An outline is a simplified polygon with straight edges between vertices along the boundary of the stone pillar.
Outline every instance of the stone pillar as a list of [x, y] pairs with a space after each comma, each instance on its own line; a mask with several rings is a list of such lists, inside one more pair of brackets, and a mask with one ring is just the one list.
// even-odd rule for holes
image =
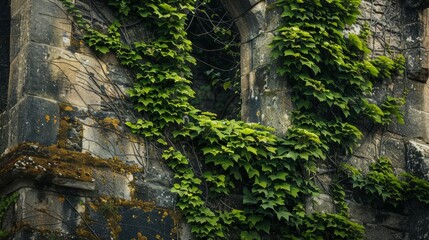
[[[429, 180], [429, 170], [428, 166], [429, 158], [429, 89], [428, 76], [429, 62], [428, 58], [429, 46], [429, 1], [409, 0], [405, 2], [405, 10], [411, 17], [413, 12], [415, 17], [418, 22], [409, 26], [410, 32], [417, 36], [412, 39], [413, 35], [410, 36], [409, 40], [416, 40], [415, 47], [411, 49], [408, 58], [411, 62], [413, 67], [410, 76], [414, 80], [409, 87], [411, 92], [410, 101], [408, 105], [408, 113], [410, 125], [419, 126], [413, 131], [409, 131], [413, 137], [406, 143], [407, 149], [406, 160], [407, 170], [415, 175], [424, 179]], [[409, 222], [410, 234], [410, 239], [426, 239], [429, 235], [429, 209], [414, 203], [411, 209]], [[412, 44], [412, 41], [407, 41], [408, 44]], [[420, 69], [420, 71], [414, 70], [415, 69]]]
[[[170, 193], [171, 175], [164, 167], [159, 157], [149, 153], [150, 144], [129, 133], [123, 123], [134, 119], [132, 111], [126, 102], [124, 92], [132, 83], [126, 70], [120, 67], [113, 55], [96, 55], [83, 45], [80, 39], [81, 35], [73, 26], [60, 2], [56, 0], [11, 0], [10, 7], [2, 1], [1, 10], [10, 8], [10, 73], [7, 98], [7, 108], [0, 108], [0, 193], [4, 195], [15, 192], [19, 194], [17, 201], [10, 207], [1, 225], [3, 229], [10, 233], [8, 239], [133, 239], [177, 239], [181, 232], [178, 218], [174, 211], [175, 194]], [[102, 1], [81, 1], [80, 7], [87, 18], [92, 20], [95, 27], [102, 29], [107, 25], [102, 19], [110, 14]], [[4, 20], [4, 15], [0, 12], [0, 20]]]
[[275, 71], [275, 64], [270, 54], [271, 50], [269, 46], [280, 19], [279, 12], [274, 6], [274, 1], [257, 0], [231, 1], [224, 0], [223, 3], [235, 21], [241, 37], [241, 87], [242, 109], [242, 120], [249, 122], [256, 122], [275, 127], [279, 134], [285, 133], [288, 127], [291, 123], [290, 118], [290, 114], [292, 107], [289, 90], [287, 86], [287, 80], [278, 76]]

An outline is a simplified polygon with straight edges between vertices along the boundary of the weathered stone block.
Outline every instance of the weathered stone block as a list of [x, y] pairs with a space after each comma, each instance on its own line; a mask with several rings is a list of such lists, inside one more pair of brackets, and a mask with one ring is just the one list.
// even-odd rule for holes
[[387, 133], [382, 136], [380, 150], [381, 156], [385, 156], [389, 158], [392, 162], [393, 167], [397, 170], [402, 171], [406, 170], [405, 161], [405, 144], [403, 140], [398, 136], [393, 134]]
[[82, 224], [78, 230], [80, 235], [84, 235], [95, 236], [100, 239], [111, 239], [111, 229], [109, 223], [107, 219], [103, 213], [109, 211], [109, 209], [99, 209], [99, 205], [98, 207], [91, 203], [94, 201], [88, 201], [86, 205], [87, 214], [88, 218], [86, 224]]
[[103, 73], [104, 70], [98, 61], [92, 57], [73, 53], [66, 50], [35, 43], [29, 43], [26, 48], [22, 50], [18, 58], [12, 64], [11, 69], [12, 73], [11, 80], [9, 104], [12, 105], [24, 94], [30, 94], [52, 99], [64, 101], [76, 106], [87, 107], [91, 107], [99, 110], [101, 102], [101, 93], [97, 94], [97, 88], [94, 83], [95, 77], [100, 80], [99, 74]]
[[372, 16], [372, 6], [371, 2], [369, 2], [365, 0], [363, 0], [360, 5], [361, 15], [359, 17], [360, 20], [370, 20]]
[[306, 207], [306, 211], [311, 213], [312, 212], [330, 213], [334, 213], [335, 211], [335, 205], [331, 195], [325, 194], [320, 194], [319, 196], [313, 197], [307, 201]]
[[[58, 48], [31, 42], [24, 48], [11, 64], [11, 72], [8, 104], [12, 106], [17, 103], [24, 94], [29, 94], [62, 101], [72, 105], [87, 108], [91, 108], [96, 110], [101, 108], [102, 100], [102, 96], [114, 95], [118, 89], [112, 89], [110, 80], [106, 77], [107, 67], [101, 62], [92, 56], [88, 56]], [[124, 97], [122, 95], [113, 97]]]
[[112, 201], [112, 199], [96, 198], [86, 204], [86, 221], [80, 225], [78, 231], [80, 236], [89, 236], [90, 238], [97, 235], [97, 239], [160, 239], [191, 239], [189, 238], [178, 238], [177, 236], [181, 233], [177, 226], [178, 222], [178, 218], [171, 210], [154, 207], [152, 203], [139, 201], [140, 202], [133, 202], [121, 201], [123, 202]]
[[60, 99], [76, 107], [87, 108], [94, 110], [98, 110], [101, 109], [102, 97], [107, 94], [103, 91], [106, 78], [105, 74], [106, 66], [94, 57], [78, 53], [73, 53], [69, 51], [58, 51], [53, 48], [51, 49], [55, 51], [50, 52], [50, 65], [52, 78], [61, 82], [61, 91], [59, 95]]
[[37, 4], [31, 4], [30, 30], [30, 40], [38, 43], [45, 44], [53, 46], [65, 48], [70, 46], [71, 40], [71, 30], [72, 26], [67, 17], [66, 10], [62, 8], [62, 3], [48, 0], [31, 0], [37, 2]]
[[358, 157], [363, 158], [376, 159], [378, 156], [378, 146], [380, 145], [381, 139], [381, 135], [377, 133], [367, 133], [366, 135], [359, 144], [355, 150], [354, 155]]
[[40, 230], [57, 231], [67, 234], [68, 233], [73, 233], [81, 221], [80, 215], [84, 213], [85, 209], [84, 203], [85, 199], [81, 197], [61, 195], [50, 191], [45, 191], [38, 189], [25, 188], [18, 190], [19, 196], [15, 206], [15, 216], [17, 225], [22, 226], [28, 226], [31, 228]]
[[49, 47], [45, 45], [30, 43], [27, 48], [28, 53], [25, 57], [27, 58], [26, 66], [24, 66], [26, 69], [24, 78], [21, 78], [17, 81], [22, 81], [23, 89], [22, 91], [26, 94], [38, 95], [36, 96], [52, 99], [57, 99], [58, 94], [59, 96], [60, 84], [59, 79], [54, 78], [51, 74], [51, 67], [49, 62], [51, 55], [56, 55], [58, 50]]
[[19, 52], [19, 56], [18, 54], [11, 63], [10, 67], [10, 71], [8, 91], [8, 107], [12, 107], [22, 98], [24, 94], [23, 90], [23, 86], [25, 79], [27, 76], [27, 54], [28, 52], [26, 47], [25, 49]]
[[401, 239], [408, 239], [408, 216], [403, 215], [372, 208], [366, 205], [361, 204], [351, 201], [347, 201], [349, 208], [349, 213], [352, 220], [357, 222], [365, 226], [366, 234], [366, 239], [378, 239], [382, 240]]
[[169, 188], [172, 186], [172, 182], [174, 178], [174, 174], [171, 169], [167, 167], [166, 163], [159, 158], [159, 154], [158, 150], [153, 146], [148, 149], [148, 151], [144, 173], [141, 175], [135, 174], [136, 179], [142, 180], [144, 178], [145, 182]]
[[410, 230], [410, 239], [415, 240], [424, 240], [429, 239], [429, 210], [419, 207], [418, 210], [414, 208], [410, 215], [409, 224], [408, 223]]
[[[144, 160], [145, 150], [141, 142], [133, 142], [130, 138], [126, 138], [117, 132], [114, 128], [115, 126], [108, 126], [114, 129], [100, 127], [99, 123], [89, 118], [85, 118], [87, 119], [81, 120], [83, 124], [83, 137], [82, 146], [83, 152], [87, 152], [95, 156], [106, 159], [113, 158], [117, 158], [129, 164], [135, 164], [139, 166], [144, 166]], [[103, 119], [101, 119], [102, 123]]]
[[128, 87], [132, 87], [133, 83], [133, 81], [129, 76], [125, 69], [117, 64], [111, 64], [107, 63], [107, 67], [108, 71], [107, 72], [107, 76], [110, 80], [111, 82], [120, 86]]
[[[291, 91], [289, 86], [287, 84], [287, 79], [285, 78], [279, 77], [277, 73], [276, 72], [277, 63], [275, 62], [273, 63], [268, 64], [270, 65], [264, 65], [254, 70], [255, 74], [255, 85], [259, 88], [259, 92], [263, 93], [265, 91]], [[289, 96], [292, 93], [288, 93]]]
[[355, 151], [348, 161], [346, 163], [351, 165], [365, 172], [369, 171], [369, 165], [377, 160], [379, 156], [379, 148], [381, 140], [381, 135], [377, 133], [372, 133], [364, 132], [365, 137], [361, 140], [359, 144], [355, 149]]
[[22, 49], [28, 44], [30, 37], [30, 8], [31, 10], [30, 0], [11, 0], [11, 16], [12, 14], [11, 23], [11, 34], [10, 53], [10, 57], [11, 63]]
[[361, 224], [370, 223], [374, 223], [376, 222], [376, 218], [374, 210], [368, 206], [363, 205], [355, 202], [353, 201], [346, 201], [347, 204], [349, 208], [348, 212], [351, 218], [352, 219], [357, 222]]
[[260, 107], [260, 123], [270, 126], [275, 128], [277, 133], [281, 135], [285, 133], [292, 123], [291, 117], [291, 113], [293, 110], [292, 103], [290, 99], [290, 92], [286, 90], [287, 91], [265, 91], [265, 93], [261, 95], [261, 105], [265, 107]]
[[36, 142], [40, 144], [48, 146], [57, 143], [57, 136], [59, 125], [59, 107], [57, 103], [41, 98], [31, 96], [27, 96], [14, 108], [11, 111], [9, 122], [10, 134], [9, 147], [13, 147], [24, 142]]
[[425, 142], [429, 142], [429, 113], [415, 109], [411, 107], [406, 107], [404, 117], [405, 124], [402, 125], [395, 122], [388, 126], [388, 130], [393, 133], [411, 138], [424, 140]]
[[407, 232], [400, 231], [391, 229], [387, 227], [381, 227], [376, 225], [370, 224], [368, 224], [364, 226], [366, 231], [365, 233], [366, 239], [388, 240], [408, 240], [409, 238]]
[[422, 48], [415, 48], [413, 49], [409, 49], [404, 51], [404, 55], [406, 59], [406, 61], [408, 76], [411, 79], [422, 82], [426, 82], [428, 78], [428, 66], [427, 68], [428, 60], [428, 54], [426, 49]]
[[249, 122], [255, 122], [265, 124], [276, 128], [279, 134], [284, 133], [291, 124], [290, 116], [293, 109], [290, 97], [290, 91], [286, 87], [286, 81], [280, 81], [274, 72], [274, 69], [269, 66], [263, 66], [265, 67], [258, 68], [246, 75], [243, 75], [242, 78], [245, 83], [242, 87], [242, 100], [243, 104], [242, 111], [242, 119]]
[[414, 141], [409, 141], [406, 145], [407, 149], [406, 156], [406, 164], [408, 172], [410, 172], [415, 175], [421, 178], [423, 178], [429, 181], [429, 145], [426, 144], [422, 142]]
[[241, 95], [242, 99], [242, 109], [241, 116], [244, 121], [251, 122], [261, 122], [260, 118], [261, 112], [260, 114], [261, 105], [260, 94], [260, 90], [255, 83], [256, 79], [256, 75], [254, 71], [253, 71], [248, 74], [242, 76], [242, 82], [244, 85], [242, 84]]
[[370, 164], [375, 162], [377, 160], [373, 158], [363, 158], [355, 156], [351, 156], [346, 163], [364, 172], [368, 172]]
[[406, 100], [406, 106], [409, 107], [422, 111], [427, 112], [429, 112], [429, 86], [427, 83], [423, 83], [415, 81], [407, 81], [405, 86], [408, 91], [408, 94]]
[[[1, 66], [2, 64], [0, 59], [0, 113], [4, 112], [7, 108], [7, 99], [8, 87], [9, 67], [6, 68]], [[2, 51], [1, 47], [0, 50], [1, 51]], [[8, 62], [7, 65], [9, 65]]]
[[137, 180], [134, 182], [135, 186], [135, 196], [139, 199], [149, 202], [154, 202], [156, 206], [164, 208], [168, 208], [173, 209], [175, 205], [177, 196], [171, 192], [171, 187], [166, 187], [155, 184], [150, 183], [143, 180]]
[[272, 33], [266, 32], [265, 33], [260, 35], [253, 40], [251, 41], [252, 45], [252, 54], [253, 52], [252, 61], [252, 69], [256, 69], [263, 66], [270, 65], [272, 60], [271, 53], [271, 48], [268, 47], [272, 41], [272, 39], [274, 36]]
[[95, 190], [97, 195], [102, 195], [109, 196], [115, 198], [120, 198], [130, 200], [131, 198], [132, 189], [130, 184], [134, 177], [130, 174], [126, 176], [121, 175], [107, 170], [94, 170]]
[[240, 51], [240, 72], [242, 77], [241, 84], [241, 88], [247, 89], [248, 87], [248, 83], [246, 76], [251, 72], [252, 68], [252, 50], [251, 52], [252, 47], [252, 43], [250, 42], [246, 42], [241, 44]]
[[408, 216], [394, 213], [390, 212], [378, 211], [376, 215], [376, 220], [378, 224], [387, 228], [398, 231], [404, 232], [404, 233], [409, 231], [408, 226]]
[[119, 239], [130, 239], [135, 238], [139, 235], [148, 239], [178, 239], [178, 234], [179, 234], [174, 218], [169, 211], [161, 209], [151, 209], [146, 210], [134, 207], [129, 208], [120, 208], [120, 215], [123, 217], [119, 224], [121, 227], [121, 231], [119, 235]]
[[405, 42], [404, 42], [406, 49], [415, 48], [420, 48], [424, 46], [422, 46], [422, 42], [424, 35], [424, 26], [422, 22], [417, 22], [413, 23], [407, 24], [403, 27], [403, 36], [406, 36]]
[[271, 33], [275, 31], [280, 25], [281, 18], [279, 16], [281, 15], [282, 9], [275, 7], [275, 0], [267, 0], [266, 3], [267, 3], [266, 8], [266, 19], [264, 23], [264, 29], [266, 33], [269, 32]]

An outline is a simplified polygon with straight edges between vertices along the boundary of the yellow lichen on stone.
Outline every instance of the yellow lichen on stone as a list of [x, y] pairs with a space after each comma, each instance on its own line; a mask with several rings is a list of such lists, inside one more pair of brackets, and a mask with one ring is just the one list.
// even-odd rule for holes
[[143, 236], [139, 231], [137, 234], [137, 240], [147, 240], [149, 239], [145, 236]]
[[115, 118], [108, 117], [104, 118], [101, 122], [101, 123], [104, 127], [113, 129], [117, 130], [119, 127], [120, 122], [119, 119]]
[[52, 146], [47, 147], [29, 143], [24, 143], [12, 150], [1, 158], [0, 161], [3, 165], [0, 171], [1, 180], [7, 182], [19, 178], [51, 179], [58, 177], [72, 179], [87, 182], [93, 182], [93, 169], [108, 169], [116, 173], [121, 174], [135, 173], [142, 170], [135, 166], [130, 166], [122, 162], [117, 160], [96, 158], [87, 153], [72, 151]]
[[169, 213], [167, 211], [163, 211], [163, 213], [161, 217], [161, 221], [165, 221], [164, 220], [168, 215], [169, 217]]
[[64, 111], [73, 111], [73, 107], [69, 106], [65, 106], [64, 109]]
[[61, 148], [66, 148], [67, 144], [68, 134], [69, 127], [69, 123], [65, 120], [63, 118], [60, 122], [60, 125], [58, 135], [58, 146]]

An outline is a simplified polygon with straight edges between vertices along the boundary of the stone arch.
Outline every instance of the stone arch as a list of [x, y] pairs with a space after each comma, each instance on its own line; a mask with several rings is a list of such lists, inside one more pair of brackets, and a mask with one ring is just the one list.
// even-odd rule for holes
[[241, 37], [243, 42], [249, 41], [250, 39], [255, 37], [258, 33], [263, 22], [265, 6], [265, 1], [261, 1], [243, 0], [235, 1], [221, 0], [222, 3], [231, 16], [232, 18], [236, 20], [236, 24], [240, 32]]
[[275, 127], [278, 133], [284, 133], [290, 124], [289, 118], [292, 107], [286, 81], [282, 80], [275, 72], [275, 64], [270, 56], [270, 44], [275, 31], [279, 25], [280, 13], [274, 6], [274, 0], [239, 0], [235, 1], [225, 0], [220, 0], [235, 21], [241, 36], [241, 88], [242, 110], [241, 114], [244, 121], [261, 123]]

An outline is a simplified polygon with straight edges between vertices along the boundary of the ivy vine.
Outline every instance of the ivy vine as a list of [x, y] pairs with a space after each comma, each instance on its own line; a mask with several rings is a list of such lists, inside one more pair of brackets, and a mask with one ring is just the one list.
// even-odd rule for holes
[[[20, 195], [16, 192], [6, 196], [4, 196], [0, 197], [0, 220], [4, 221], [3, 220], [4, 216], [5, 216], [6, 212], [9, 208], [12, 205], [16, 202], [19, 196]], [[5, 230], [1, 229], [0, 229], [0, 238], [2, 239], [7, 237], [7, 236], [11, 233]]]
[[[218, 120], [214, 114], [198, 110], [188, 102], [195, 95], [190, 86], [192, 77], [189, 64], [195, 64], [195, 59], [191, 55], [191, 42], [187, 39], [186, 26], [187, 13], [194, 12], [195, 0], [107, 0], [108, 4], [114, 8], [119, 20], [113, 22], [105, 32], [92, 29], [71, 0], [61, 0], [73, 17], [75, 23], [85, 32], [84, 41], [101, 54], [114, 53], [123, 65], [133, 71], [135, 83], [129, 94], [142, 119], [126, 123], [134, 132], [156, 142], [164, 148], [162, 156], [174, 173], [175, 182], [172, 189], [179, 197], [177, 204], [197, 239], [267, 239], [274, 237], [285, 239], [363, 239], [364, 231], [362, 226], [349, 220], [344, 192], [340, 186], [334, 187], [338, 213], [308, 213], [305, 209], [306, 200], [316, 196], [319, 191], [312, 180], [317, 171], [317, 163], [329, 159], [336, 164], [342, 161], [340, 157], [351, 153], [362, 135], [356, 124], [365, 119], [381, 125], [389, 124], [394, 118], [403, 123], [400, 107], [404, 104], [404, 98], [387, 97], [383, 103], [378, 105], [368, 98], [375, 82], [400, 74], [404, 67], [404, 58], [400, 55], [392, 59], [383, 56], [372, 59], [368, 57], [367, 41], [370, 32], [366, 28], [359, 34], [344, 34], [346, 27], [354, 23], [359, 13], [359, 0], [276, 0], [275, 5], [282, 10], [281, 16], [282, 22], [272, 42], [272, 56], [280, 63], [276, 71], [290, 83], [295, 110], [293, 117], [293, 125], [283, 137], [273, 135], [273, 129], [258, 124], [232, 120]], [[130, 43], [123, 41], [121, 33], [123, 29], [122, 23], [124, 19], [140, 19], [143, 26], [154, 33], [150, 37]], [[409, 191], [419, 191], [424, 184], [410, 176]], [[359, 185], [370, 186], [371, 175], [365, 178], [355, 175], [353, 180]]]
[[376, 207], [385, 206], [394, 209], [401, 207], [407, 201], [414, 200], [426, 205], [429, 204], [429, 182], [408, 173], [405, 173], [398, 176], [394, 173], [394, 169], [390, 160], [385, 157], [380, 157], [378, 161], [371, 164], [368, 173], [364, 173], [362, 170], [359, 170], [352, 166], [345, 164], [342, 166], [347, 174], [347, 178], [355, 192], [355, 198], [359, 201], [372, 205]]

